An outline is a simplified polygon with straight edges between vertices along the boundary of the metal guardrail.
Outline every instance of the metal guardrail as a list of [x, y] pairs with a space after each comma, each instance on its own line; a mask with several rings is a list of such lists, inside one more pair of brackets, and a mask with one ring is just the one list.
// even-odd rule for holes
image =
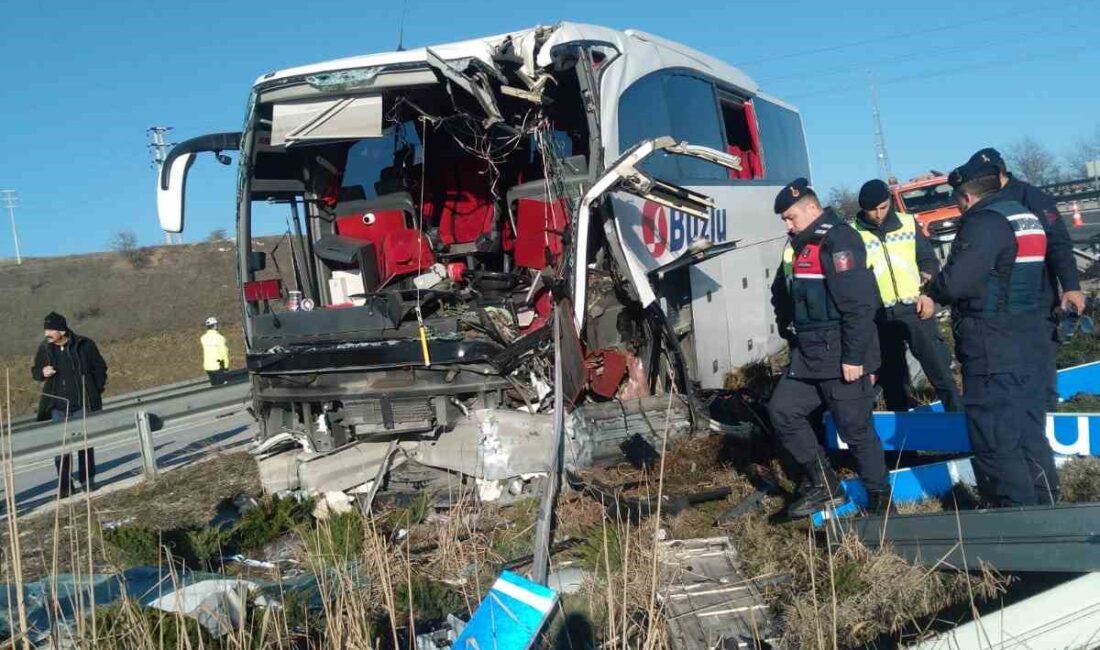
[[251, 392], [251, 385], [247, 380], [247, 375], [242, 372], [239, 379], [227, 385], [210, 386], [208, 381], [189, 381], [118, 397], [105, 404], [105, 408], [84, 420], [78, 419], [67, 423], [31, 422], [14, 428], [12, 441], [13, 453], [16, 457], [59, 447], [67, 437], [71, 443], [83, 439], [83, 428], [86, 423], [89, 442], [125, 431], [135, 431], [135, 411], [139, 409], [152, 415], [157, 430], [187, 415], [247, 401]]
[[1077, 201], [1096, 198], [1100, 197], [1100, 186], [1096, 179], [1088, 178], [1050, 184], [1041, 187], [1042, 190], [1053, 197], [1059, 202]]
[[[208, 378], [204, 377], [178, 382], [109, 397], [103, 400], [103, 409], [95, 414], [97, 416], [119, 410], [131, 410], [142, 405], [154, 403], [164, 399], [187, 394], [198, 393], [215, 389], [209, 383]], [[13, 433], [17, 435], [22, 432], [49, 426], [51, 423], [47, 421], [37, 421], [33, 414], [12, 418]], [[229, 384], [248, 383], [247, 369], [239, 369], [227, 372], [226, 376]]]
[[1075, 247], [1073, 251], [1078, 271], [1083, 272], [1088, 270], [1100, 260], [1100, 254], [1087, 250]]

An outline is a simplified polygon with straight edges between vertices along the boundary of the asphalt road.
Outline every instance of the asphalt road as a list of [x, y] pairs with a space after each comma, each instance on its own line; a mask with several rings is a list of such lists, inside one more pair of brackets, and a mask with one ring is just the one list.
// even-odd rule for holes
[[1062, 215], [1069, 230], [1071, 238], [1075, 244], [1083, 244], [1089, 240], [1093, 236], [1100, 235], [1100, 209], [1081, 210], [1083, 226], [1074, 228], [1073, 224], [1072, 213], [1067, 214], [1063, 211]]
[[[251, 441], [254, 434], [254, 420], [240, 403], [207, 411], [199, 412], [177, 419], [153, 434], [159, 469], [165, 469], [188, 464], [215, 452], [244, 450]], [[17, 507], [21, 513], [33, 511], [55, 500], [57, 478], [54, 460], [57, 447], [17, 456], [15, 462], [15, 490]], [[128, 430], [96, 440], [94, 445], [97, 468], [96, 483], [97, 492], [131, 481], [142, 474], [139, 444], [135, 430]], [[76, 473], [77, 465], [74, 452], [72, 471]], [[74, 491], [74, 498], [82, 497], [82, 492]]]

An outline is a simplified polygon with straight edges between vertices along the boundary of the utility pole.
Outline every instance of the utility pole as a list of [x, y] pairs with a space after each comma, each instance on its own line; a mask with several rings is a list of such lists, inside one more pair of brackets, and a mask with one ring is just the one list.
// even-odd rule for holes
[[18, 199], [16, 191], [11, 189], [0, 190], [0, 198], [7, 209], [12, 231], [17, 264], [21, 265], [21, 255], [18, 235], [15, 218], [15, 209], [18, 205]]
[[[165, 135], [174, 128], [173, 127], [163, 126], [153, 126], [146, 130], [151, 140], [149, 147], [151, 158], [151, 167], [157, 172], [158, 180], [169, 150], [175, 143], [166, 142]], [[172, 237], [172, 233], [165, 231], [165, 243], [169, 245], [173, 244]], [[177, 234], [177, 241], [174, 243], [182, 243], [182, 234]]]
[[869, 72], [875, 144], [875, 154], [879, 169], [880, 178], [885, 182], [889, 183], [892, 176], [883, 127], [882, 126], [879, 107], [877, 87], [873, 73]]

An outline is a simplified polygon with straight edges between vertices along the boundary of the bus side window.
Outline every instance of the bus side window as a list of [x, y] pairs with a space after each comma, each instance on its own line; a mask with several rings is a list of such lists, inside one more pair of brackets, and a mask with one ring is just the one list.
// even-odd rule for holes
[[[721, 118], [719, 113], [713, 84], [707, 80], [685, 74], [668, 74], [665, 83], [665, 93], [670, 115], [673, 136], [676, 140], [704, 146], [721, 151], [724, 147]], [[680, 179], [684, 181], [697, 180], [722, 180], [727, 178], [726, 169], [709, 161], [678, 156]]]
[[725, 151], [741, 160], [742, 170], [728, 170], [729, 179], [748, 180], [760, 178], [764, 176], [759, 136], [755, 114], [751, 101], [744, 101], [729, 95], [722, 94], [720, 98], [723, 123], [725, 130]]
[[[724, 149], [721, 119], [716, 100], [714, 86], [710, 81], [691, 75], [663, 71], [647, 75], [630, 86], [621, 96], [619, 107], [619, 149], [621, 153], [643, 140], [669, 135], [677, 140], [720, 150]], [[727, 177], [724, 168], [706, 161], [662, 153], [649, 157], [640, 167], [657, 178], [672, 182], [723, 180]]]
[[760, 143], [763, 156], [763, 167], [767, 180], [780, 184], [785, 184], [796, 178], [803, 177], [810, 179], [810, 166], [801, 118], [798, 113], [759, 96], [753, 99], [753, 107], [758, 124]]
[[[641, 141], [672, 134], [672, 127], [664, 91], [663, 74], [655, 73], [642, 78], [631, 85], [621, 96], [618, 110], [619, 132], [619, 154], [623, 153]], [[662, 152], [649, 157], [641, 163], [640, 169], [657, 178], [672, 181], [679, 176], [675, 156]]]

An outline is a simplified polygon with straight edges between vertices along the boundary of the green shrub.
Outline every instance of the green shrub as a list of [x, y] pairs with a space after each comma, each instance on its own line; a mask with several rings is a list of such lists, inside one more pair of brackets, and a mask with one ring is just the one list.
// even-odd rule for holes
[[157, 565], [160, 554], [160, 547], [161, 539], [158, 531], [142, 526], [119, 526], [111, 529], [103, 530], [103, 540], [113, 550], [112, 559], [125, 567]]

